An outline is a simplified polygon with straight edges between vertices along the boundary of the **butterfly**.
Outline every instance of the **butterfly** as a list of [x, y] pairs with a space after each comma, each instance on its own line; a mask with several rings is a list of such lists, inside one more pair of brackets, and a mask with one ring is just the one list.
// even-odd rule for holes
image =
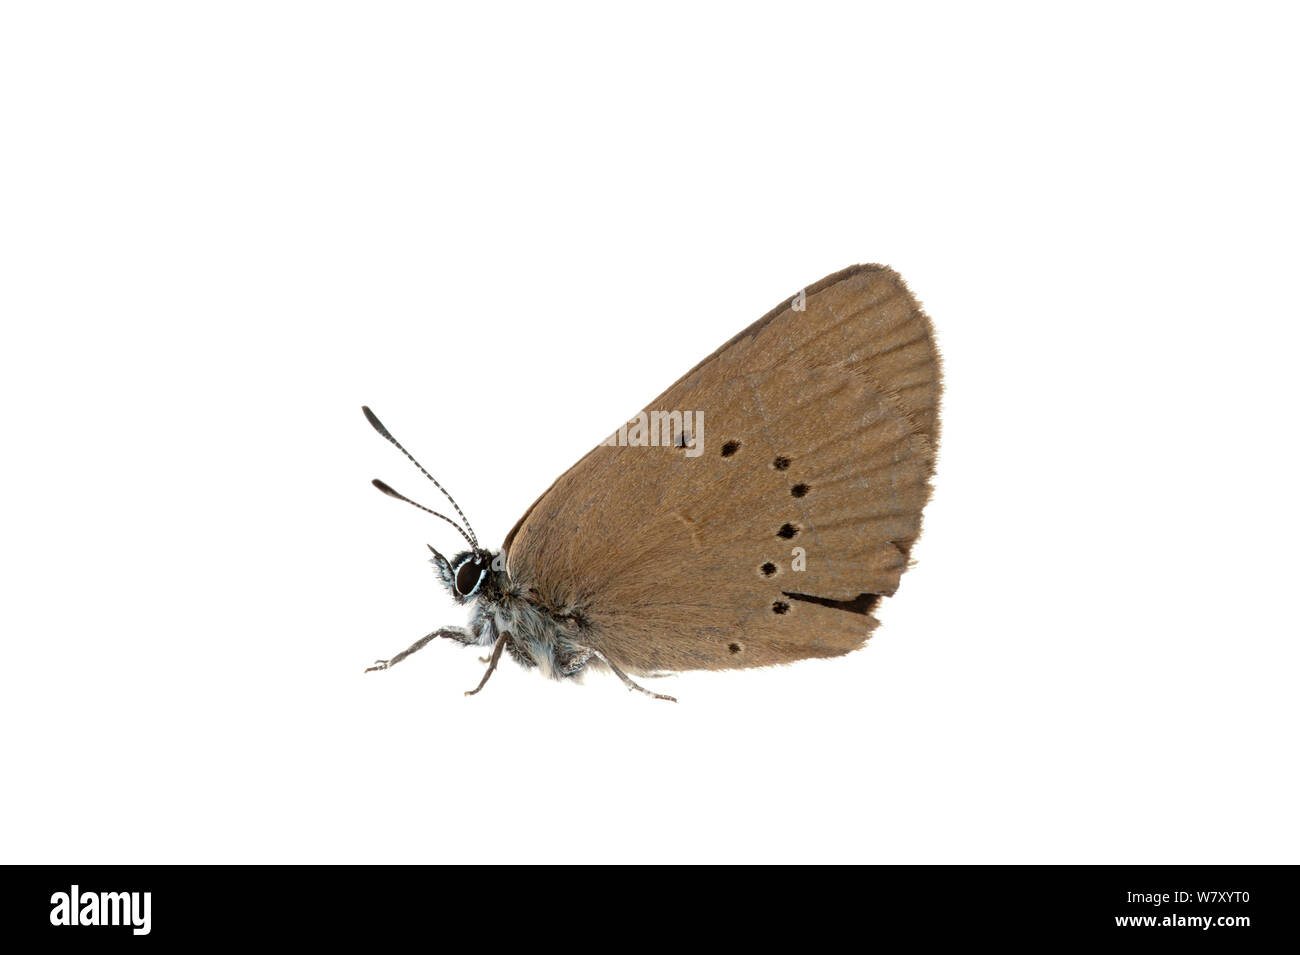
[[375, 480], [378, 489], [445, 520], [458, 529], [470, 547], [449, 559], [430, 546], [435, 575], [457, 603], [471, 607], [468, 626], [443, 626], [366, 672], [390, 668], [436, 639], [492, 648], [482, 680], [467, 696], [481, 691], [506, 651], [520, 664], [555, 679], [573, 679], [592, 669], [608, 669], [631, 689], [668, 701], [632, 680], [667, 672], [758, 667], [845, 654], [863, 645], [878, 625], [879, 602], [895, 594], [921, 527], [922, 510], [930, 497], [939, 433], [941, 370], [932, 325], [897, 273], [881, 265], [860, 265], [837, 272], [792, 296], [713, 352], [556, 480], [519, 519], [498, 551], [481, 546], [461, 508], [368, 409], [362, 409], [371, 425], [409, 458], [448, 498], [464, 526]]

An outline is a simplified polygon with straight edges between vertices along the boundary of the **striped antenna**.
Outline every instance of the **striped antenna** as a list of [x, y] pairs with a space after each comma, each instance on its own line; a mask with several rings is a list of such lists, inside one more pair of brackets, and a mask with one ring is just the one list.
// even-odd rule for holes
[[440, 517], [457, 527], [475, 550], [479, 550], [477, 539], [468, 519], [450, 494], [395, 438], [367, 406], [363, 406], [362, 410], [366, 418], [373, 428], [397, 448], [445, 495], [464, 522], [469, 534], [451, 519], [430, 510], [399, 494], [378, 481], [372, 482], [386, 494], [403, 500]]
[[389, 496], [405, 502], [446, 521], [458, 530], [461, 534], [471, 545], [472, 549], [478, 550], [478, 545], [458, 524], [447, 516], [434, 511], [406, 497], [378, 479], [373, 479], [372, 484], [382, 492]]

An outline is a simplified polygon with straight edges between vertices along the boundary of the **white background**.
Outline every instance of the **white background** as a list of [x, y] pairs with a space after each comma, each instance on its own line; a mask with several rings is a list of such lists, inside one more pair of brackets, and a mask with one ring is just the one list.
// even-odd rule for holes
[[[425, 4], [128, 4], [7, 4], [0, 20], [3, 474], [3, 861], [48, 863], [430, 861], [1297, 862], [1295, 390], [1297, 217], [1294, 25], [1285, 4], [1040, 4], [513, 6], [454, 11]], [[433, 584], [424, 543], [455, 550], [453, 530], [373, 491], [372, 476], [438, 502], [358, 412], [367, 402], [452, 491], [494, 545], [554, 477], [703, 356], [798, 288], [855, 262], [886, 262], [901, 271], [936, 323], [947, 374], [942, 456], [917, 560], [868, 649], [836, 661], [663, 681], [679, 706], [630, 695], [612, 677], [561, 686], [506, 664], [480, 697], [464, 698], [483, 670], [472, 651], [437, 644], [387, 674], [361, 670], [463, 613]]]

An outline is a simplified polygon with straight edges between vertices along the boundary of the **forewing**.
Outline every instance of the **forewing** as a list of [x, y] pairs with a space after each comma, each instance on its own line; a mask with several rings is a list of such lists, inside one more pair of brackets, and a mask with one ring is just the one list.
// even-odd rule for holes
[[532, 506], [506, 540], [508, 573], [547, 606], [582, 616], [585, 642], [625, 669], [640, 671], [757, 666], [844, 653], [862, 644], [877, 623], [871, 611], [898, 587], [929, 491], [937, 432], [939, 368], [928, 321], [895, 273], [877, 266], [862, 266], [837, 274], [806, 290], [802, 311], [786, 303], [728, 342], [646, 407], [648, 411], [703, 411], [701, 454], [677, 447], [599, 446], [568, 471]]

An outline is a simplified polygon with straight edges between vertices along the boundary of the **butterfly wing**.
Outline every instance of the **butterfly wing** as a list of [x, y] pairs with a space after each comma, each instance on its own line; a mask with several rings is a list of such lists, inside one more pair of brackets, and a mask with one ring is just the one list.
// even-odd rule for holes
[[691, 447], [598, 446], [561, 477], [526, 513], [506, 539], [507, 573], [543, 604], [581, 617], [586, 644], [629, 671], [735, 668], [839, 655], [861, 646], [878, 623], [873, 613], [880, 599], [896, 591], [928, 499], [938, 433], [940, 371], [930, 323], [895, 272], [879, 266], [859, 266], [831, 276], [778, 307], [704, 360], [647, 407], [648, 411], [702, 411], [694, 430], [700, 452]]

